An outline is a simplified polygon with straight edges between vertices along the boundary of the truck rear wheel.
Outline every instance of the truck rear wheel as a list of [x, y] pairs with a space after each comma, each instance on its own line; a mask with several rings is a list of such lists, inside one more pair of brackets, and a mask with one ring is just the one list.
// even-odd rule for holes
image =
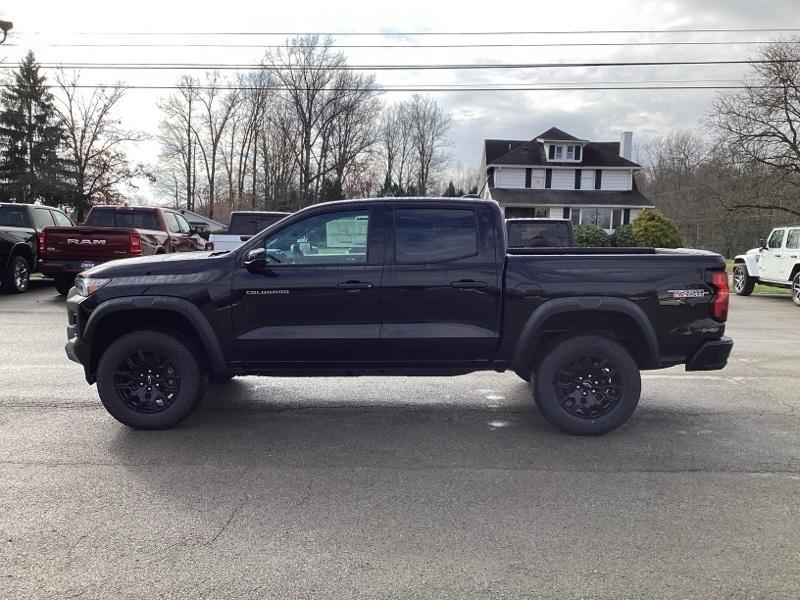
[[28, 262], [24, 256], [14, 255], [9, 260], [6, 270], [2, 275], [2, 291], [6, 293], [21, 293], [26, 291], [29, 286], [31, 268]]
[[57, 292], [61, 295], [67, 295], [69, 291], [73, 286], [75, 278], [70, 276], [59, 276], [55, 278], [55, 285]]
[[136, 429], [164, 429], [174, 426], [192, 413], [201, 399], [205, 389], [206, 377], [201, 371], [197, 358], [182, 341], [170, 335], [150, 330], [143, 330], [124, 335], [115, 341], [105, 350], [100, 358], [97, 373], [98, 393], [103, 404], [110, 414], [123, 424]]
[[540, 363], [534, 374], [534, 399], [539, 409], [551, 424], [567, 433], [577, 435], [599, 435], [609, 432], [623, 424], [635, 410], [640, 398], [641, 382], [638, 366], [628, 351], [620, 343], [597, 335], [581, 335], [562, 341], [552, 348]]
[[736, 264], [733, 273], [733, 286], [736, 294], [742, 296], [748, 296], [752, 294], [755, 286], [755, 282], [752, 277], [749, 276], [746, 265], [742, 264]]

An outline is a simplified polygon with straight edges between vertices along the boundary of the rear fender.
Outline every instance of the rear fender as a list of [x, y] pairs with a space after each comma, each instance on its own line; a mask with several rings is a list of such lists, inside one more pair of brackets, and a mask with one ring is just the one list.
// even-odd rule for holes
[[660, 364], [660, 352], [657, 336], [649, 319], [642, 309], [632, 301], [620, 298], [584, 296], [586, 297], [560, 298], [547, 301], [533, 311], [524, 326], [514, 354], [512, 364], [514, 369], [523, 371], [529, 367], [531, 358], [535, 353], [542, 334], [543, 326], [550, 318], [563, 313], [580, 312], [590, 313], [595, 312], [617, 313], [629, 318], [639, 329], [645, 345], [644, 356], [636, 357], [638, 363], [645, 368], [658, 368]]

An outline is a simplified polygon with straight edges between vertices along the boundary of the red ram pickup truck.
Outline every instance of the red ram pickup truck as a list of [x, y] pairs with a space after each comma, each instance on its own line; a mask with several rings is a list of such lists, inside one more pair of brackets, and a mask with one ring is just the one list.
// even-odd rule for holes
[[44, 229], [39, 268], [44, 275], [54, 278], [58, 292], [63, 295], [67, 294], [77, 274], [98, 264], [117, 259], [189, 251], [200, 251], [206, 249], [206, 241], [195, 232], [180, 213], [169, 209], [154, 207], [98, 206], [90, 210], [84, 223], [76, 227], [48, 227]]

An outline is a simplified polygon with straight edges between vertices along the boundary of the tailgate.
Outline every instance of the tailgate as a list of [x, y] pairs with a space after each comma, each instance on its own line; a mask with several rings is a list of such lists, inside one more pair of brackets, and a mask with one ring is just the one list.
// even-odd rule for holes
[[45, 249], [42, 255], [43, 259], [58, 260], [65, 260], [78, 259], [100, 262], [115, 259], [129, 257], [129, 236], [135, 229], [104, 227], [80, 226], [78, 227], [48, 227], [44, 229], [44, 242]]

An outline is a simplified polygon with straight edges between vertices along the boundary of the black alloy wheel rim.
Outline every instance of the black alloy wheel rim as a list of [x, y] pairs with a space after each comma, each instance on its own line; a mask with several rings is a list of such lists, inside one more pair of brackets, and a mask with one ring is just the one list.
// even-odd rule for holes
[[565, 411], [575, 417], [586, 419], [594, 419], [608, 414], [621, 400], [624, 390], [622, 378], [614, 365], [606, 358], [595, 355], [586, 355], [576, 358], [561, 368], [556, 374], [555, 385], [558, 402]]
[[737, 292], [741, 292], [744, 289], [745, 279], [743, 271], [741, 267], [734, 270], [733, 279], [734, 287]]
[[17, 290], [24, 291], [27, 287], [29, 279], [29, 275], [27, 263], [23, 260], [19, 260], [15, 266], [14, 275], [14, 282]]
[[119, 396], [126, 406], [138, 413], [150, 414], [164, 411], [172, 405], [180, 392], [181, 380], [179, 372], [168, 358], [157, 352], [145, 349], [135, 349], [118, 364], [114, 379], [114, 383]]
[[800, 276], [796, 276], [793, 283], [792, 288], [793, 299], [796, 304], [800, 305]]

